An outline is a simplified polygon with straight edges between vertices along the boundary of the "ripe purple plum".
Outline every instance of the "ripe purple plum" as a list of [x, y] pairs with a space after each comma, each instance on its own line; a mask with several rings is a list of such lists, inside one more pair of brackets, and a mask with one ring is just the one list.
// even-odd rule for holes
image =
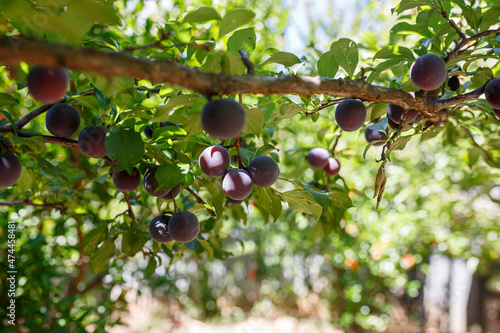
[[0, 188], [4, 188], [9, 187], [15, 184], [19, 180], [22, 170], [22, 166], [18, 158], [15, 154], [8, 152], [9, 153], [0, 154]]
[[201, 113], [201, 120], [204, 130], [210, 135], [221, 140], [227, 140], [238, 136], [245, 126], [246, 116], [244, 108], [238, 103], [232, 99], [220, 99], [209, 101], [204, 107]]
[[[152, 139], [153, 135], [153, 129], [149, 126], [147, 126], [144, 130], [144, 132], [146, 136], [148, 139]], [[167, 121], [163, 123], [162, 123], [160, 127], [171, 126], [173, 126], [179, 128], [179, 127], [177, 124]]]
[[460, 82], [457, 76], [453, 76], [449, 78], [447, 84], [449, 88], [451, 91], [455, 91], [459, 89], [460, 87]]
[[252, 192], [254, 183], [248, 172], [243, 170], [237, 169], [229, 169], [222, 179], [222, 189], [226, 195], [230, 198], [234, 200], [242, 200], [249, 196]]
[[426, 54], [419, 57], [412, 65], [410, 69], [410, 76], [413, 83], [419, 88], [423, 90], [433, 90], [441, 86], [446, 80], [447, 76], [447, 72], [446, 65], [443, 59], [439, 56], [435, 54]]
[[307, 158], [309, 163], [312, 167], [320, 169], [325, 167], [327, 163], [330, 156], [329, 152], [325, 149], [320, 147], [317, 147], [310, 150]]
[[81, 119], [78, 111], [73, 106], [66, 104], [62, 103], [58, 103], [49, 108], [46, 115], [46, 127], [49, 132], [55, 136], [60, 137], [66, 138], [71, 136], [77, 132], [80, 126]]
[[145, 173], [143, 182], [143, 186], [147, 193], [155, 197], [163, 197], [169, 193], [170, 189], [163, 190], [158, 190], [159, 184], [155, 177], [155, 172], [156, 174], [157, 167], [152, 167], [154, 168], [151, 168]]
[[388, 123], [389, 127], [395, 130], [395, 129], [399, 129], [400, 127], [400, 125], [396, 123], [389, 117], [387, 117], [388, 121]]
[[172, 237], [168, 231], [168, 225], [171, 218], [165, 215], [159, 215], [153, 219], [150, 223], [149, 227], [149, 231], [151, 238], [157, 242], [162, 243], [167, 243], [173, 241]]
[[[400, 124], [402, 115], [403, 115], [404, 109], [398, 106], [393, 104], [389, 104], [388, 106], [388, 110], [387, 114], [390, 119], [396, 124]], [[418, 115], [419, 115], [418, 111], [414, 110], [415, 109], [411, 109], [407, 112], [406, 117], [406, 122], [407, 124], [413, 122]]]
[[200, 230], [200, 224], [198, 218], [192, 213], [188, 211], [179, 211], [172, 216], [169, 221], [167, 226], [169, 234], [175, 241], [184, 243], [192, 241], [196, 238]]
[[172, 200], [180, 194], [182, 183], [180, 183], [168, 191], [168, 193], [164, 196], [162, 197], [163, 199], [168, 201]]
[[139, 171], [135, 166], [130, 174], [125, 170], [118, 171], [113, 173], [113, 182], [116, 188], [121, 191], [132, 191], [136, 190], [139, 186], [141, 181], [141, 176]]
[[42, 103], [53, 103], [58, 101], [63, 98], [68, 88], [69, 80], [67, 72], [65, 68], [55, 68], [39, 66], [34, 66], [30, 71], [27, 78], [27, 84], [30, 94], [38, 101]]
[[365, 137], [368, 143], [372, 142], [373, 141], [377, 141], [374, 145], [374, 146], [378, 146], [383, 145], [388, 138], [386, 134], [382, 132], [371, 129], [367, 127], [365, 130]]
[[248, 166], [247, 170], [255, 184], [260, 187], [268, 187], [274, 184], [278, 178], [280, 172], [278, 164], [271, 158], [267, 156], [257, 156], [251, 160]]
[[109, 131], [108, 127], [102, 126], [96, 126], [96, 127], [89, 125], [82, 129], [79, 135], [78, 140], [79, 147], [83, 154], [87, 156], [95, 158], [99, 158], [103, 157], [107, 155], [107, 151], [105, 147], [105, 141], [106, 135]]
[[199, 165], [201, 169], [207, 176], [214, 177], [222, 176], [226, 172], [230, 165], [231, 160], [229, 152], [224, 147], [220, 146], [210, 146], [205, 149], [199, 156]]
[[500, 118], [500, 109], [497, 109], [493, 108], [493, 111], [495, 115], [499, 120]]
[[489, 105], [496, 109], [500, 109], [500, 78], [496, 78], [488, 82], [488, 83], [485, 88], [485, 98]]
[[340, 165], [338, 161], [338, 160], [333, 157], [329, 157], [327, 163], [327, 164], [324, 168], [325, 172], [330, 176], [334, 176], [338, 174], [340, 169]]
[[338, 104], [335, 113], [335, 119], [340, 128], [344, 131], [350, 132], [358, 130], [365, 122], [367, 113], [365, 105], [360, 101], [352, 99], [346, 99]]

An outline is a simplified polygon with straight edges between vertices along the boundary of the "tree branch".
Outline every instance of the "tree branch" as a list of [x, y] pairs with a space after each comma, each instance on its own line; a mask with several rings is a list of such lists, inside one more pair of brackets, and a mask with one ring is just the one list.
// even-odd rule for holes
[[[319, 77], [288, 75], [276, 77], [249, 75], [237, 75], [219, 74], [204, 72], [166, 60], [153, 60], [135, 57], [126, 52], [113, 52], [53, 44], [41, 41], [7, 37], [2, 37], [0, 41], [0, 61], [8, 65], [16, 65], [23, 61], [44, 66], [62, 66], [72, 69], [98, 73], [106, 77], [123, 76], [146, 79], [155, 82], [164, 82], [184, 87], [201, 93], [207, 96], [225, 94], [291, 94], [308, 96], [318, 94], [356, 98], [361, 100], [395, 104], [406, 109], [416, 109], [425, 117], [433, 121], [441, 121], [437, 113], [441, 108], [435, 100], [428, 99], [423, 95], [416, 95], [396, 89], [371, 85], [362, 80], [347, 80]], [[461, 42], [466, 43], [486, 35], [500, 31], [485, 32]], [[448, 106], [465, 101], [463, 99], [447, 99]]]
[[48, 203], [41, 204], [37, 204], [32, 202], [30, 198], [20, 201], [4, 202], [0, 202], [0, 206], [7, 206], [11, 207], [16, 206], [30, 206], [48, 208], [55, 208], [61, 210], [61, 211], [65, 209], [64, 204], [65, 203], [60, 203], [46, 204]]
[[[70, 139], [57, 137], [38, 134], [22, 131], [18, 131], [18, 136], [23, 137], [42, 137], [47, 143], [56, 144], [61, 146], [79, 149], [78, 141]], [[7, 126], [3, 127], [0, 127], [0, 133], [13, 131], [11, 127], [7, 129]]]
[[493, 34], [497, 34], [500, 33], [500, 29], [497, 29], [493, 30], [487, 30], [475, 35], [468, 38], [463, 38], [447, 56], [444, 60], [446, 63], [452, 58], [459, 55], [462, 48], [469, 43], [484, 37], [486, 37]]

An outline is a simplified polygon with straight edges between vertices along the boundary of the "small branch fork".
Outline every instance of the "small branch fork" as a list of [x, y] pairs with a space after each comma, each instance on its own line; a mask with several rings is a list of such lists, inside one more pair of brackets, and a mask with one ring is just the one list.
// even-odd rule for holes
[[468, 38], [467, 39], [463, 33], [460, 37], [462, 38], [460, 42], [458, 42], [454, 49], [448, 54], [444, 60], [447, 63], [450, 59], [459, 55], [466, 51], [461, 49], [466, 45], [474, 41], [476, 41], [484, 37], [495, 34], [499, 34], [500, 33], [500, 29], [493, 29], [495, 30], [490, 30], [484, 31]]

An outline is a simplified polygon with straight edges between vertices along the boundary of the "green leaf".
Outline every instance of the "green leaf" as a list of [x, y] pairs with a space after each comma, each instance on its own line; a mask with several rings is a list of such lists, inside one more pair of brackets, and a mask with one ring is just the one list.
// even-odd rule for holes
[[261, 132], [264, 127], [265, 123], [265, 114], [260, 109], [256, 108], [249, 109], [245, 108], [246, 116], [246, 121], [244, 129], [244, 132], [251, 133], [256, 135], [260, 135]]
[[281, 198], [277, 195], [274, 189], [270, 187], [263, 188], [261, 187], [255, 186], [254, 190], [254, 194], [256, 194], [259, 198], [259, 202], [261, 207], [269, 214], [273, 217], [275, 221], [278, 219], [281, 214], [282, 210]]
[[90, 257], [89, 266], [93, 274], [95, 274], [106, 270], [107, 267], [111, 258], [114, 254], [115, 248], [114, 240], [111, 238], [107, 238], [99, 248], [95, 249], [93, 253]]
[[85, 254], [90, 254], [94, 252], [97, 247], [97, 245], [101, 243], [106, 237], [107, 231], [106, 225], [103, 224], [98, 226], [91, 230], [85, 235], [83, 239], [82, 244], [84, 246], [84, 250]]
[[142, 140], [141, 135], [130, 128], [126, 128], [119, 126], [111, 128], [111, 131], [106, 134], [105, 146], [108, 154], [116, 160], [120, 166], [130, 174], [132, 173], [133, 166], [141, 160], [144, 154], [144, 144]]
[[219, 28], [219, 38], [236, 29], [239, 27], [244, 25], [248, 23], [255, 17], [255, 13], [247, 9], [240, 8], [238, 9], [234, 9], [226, 13], [226, 14], [223, 18]]
[[332, 189], [328, 194], [329, 199], [331, 204], [338, 208], [343, 209], [347, 209], [354, 206], [353, 205], [352, 201], [349, 196], [349, 195], [338, 189]]
[[323, 77], [329, 77], [334, 78], [339, 68], [339, 64], [336, 61], [334, 55], [330, 52], [325, 52], [319, 59], [317, 65], [318, 74]]
[[287, 202], [291, 210], [296, 212], [300, 212], [312, 215], [316, 220], [322, 215], [323, 209], [316, 201], [312, 199], [310, 194], [308, 194], [305, 190], [299, 189], [295, 190], [289, 191], [281, 193], [283, 200]]
[[16, 183], [19, 187], [20, 186], [22, 192], [25, 192], [30, 189], [32, 184], [33, 180], [30, 174], [24, 166], [23, 165], [22, 170], [20, 177]]
[[155, 175], [155, 179], [158, 181], [159, 185], [158, 189], [171, 189], [177, 185], [183, 180], [184, 176], [180, 167], [176, 164], [168, 164], [161, 166], [156, 170]]
[[246, 70], [246, 68], [242, 60], [240, 55], [235, 53], [227, 53], [222, 57], [221, 68], [223, 73], [225, 73], [235, 75], [240, 75], [245, 74]]
[[214, 251], [212, 247], [211, 247], [209, 242], [198, 237], [197, 239], [200, 244], [207, 253], [209, 257], [213, 257]]
[[223, 197], [222, 190], [220, 187], [220, 183], [216, 181], [216, 187], [210, 180], [202, 178], [197, 179], [201, 184], [202, 186], [206, 188], [210, 195], [211, 196], [213, 205], [215, 209], [217, 215], [217, 219], [218, 219], [222, 216], [223, 210], [223, 201], [224, 201]]
[[327, 194], [315, 191], [316, 190], [312, 189], [310, 185], [304, 184], [304, 188], [318, 204], [320, 204], [323, 208], [328, 209], [329, 205], [329, 198]]
[[135, 229], [123, 234], [122, 243], [122, 247], [121, 245], [122, 252], [130, 256], [133, 256], [142, 249], [147, 240], [146, 235], [142, 232], [136, 233]]
[[220, 20], [220, 16], [219, 15], [215, 9], [211, 7], [201, 7], [187, 14], [184, 18], [183, 23], [202, 23], [213, 20]]
[[387, 150], [386, 155], [387, 156], [389, 156], [392, 151], [397, 150], [403, 150], [412, 137], [413, 136], [400, 136], [394, 141], [390, 148], [390, 149]]
[[97, 22], [102, 24], [109, 25], [118, 25], [121, 23], [118, 14], [117, 10], [112, 4], [112, 2], [103, 1], [85, 0], [71, 0], [69, 5], [67, 11], [72, 11], [78, 14], [78, 17], [80, 17], [87, 21], [91, 22], [92, 24]]
[[482, 18], [481, 23], [479, 26], [479, 30], [482, 31], [488, 30], [491, 26], [500, 22], [500, 7], [492, 7], [482, 14]]
[[229, 39], [227, 43], [227, 48], [228, 52], [237, 53], [241, 50], [245, 51], [250, 55], [256, 47], [256, 39], [255, 28], [251, 27], [253, 28], [248, 28], [235, 31]]
[[277, 150], [278, 149], [274, 146], [270, 144], [265, 144], [259, 148], [256, 153], [256, 156], [266, 155], [270, 152]]
[[286, 67], [290, 67], [301, 62], [299, 58], [295, 55], [291, 53], [287, 52], [276, 52], [263, 62], [257, 65], [257, 67], [260, 67], [266, 65], [264, 64], [273, 63], [277, 63], [282, 65]]
[[355, 42], [347, 38], [343, 38], [331, 44], [330, 51], [335, 59], [340, 66], [345, 69], [349, 76], [352, 78], [358, 63], [358, 49]]
[[20, 103], [14, 98], [14, 97], [9, 94], [5, 93], [0, 93], [0, 106], [9, 106]]
[[396, 7], [392, 9], [393, 14], [395, 11], [398, 15], [399, 14], [409, 9], [412, 9], [416, 7], [426, 5], [430, 5], [430, 1], [422, 0], [402, 0]]

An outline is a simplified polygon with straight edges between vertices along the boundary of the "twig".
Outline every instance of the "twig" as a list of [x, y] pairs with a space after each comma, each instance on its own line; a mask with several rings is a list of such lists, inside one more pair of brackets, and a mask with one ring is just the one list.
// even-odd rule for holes
[[[57, 137], [38, 134], [22, 131], [18, 131], [18, 136], [23, 137], [42, 137], [47, 143], [56, 144], [61, 146], [79, 149], [78, 141], [70, 139]], [[6, 130], [5, 128], [1, 127], [0, 132], [10, 132], [10, 130]]]
[[16, 206], [30, 206], [48, 208], [55, 208], [61, 211], [65, 210], [66, 209], [64, 206], [64, 202], [59, 203], [47, 204], [48, 203], [41, 204], [33, 203], [30, 198], [21, 201], [1, 202], [0, 201], [0, 206], [7, 206], [11, 207]]
[[128, 195], [126, 191], [122, 191], [122, 192], [124, 195], [127, 202], [128, 208], [128, 212], [131, 219], [135, 222], [137, 222], [136, 218], [133, 212], [132, 207], [129, 196]]
[[463, 38], [447, 56], [444, 60], [446, 63], [452, 58], [460, 54], [460, 50], [467, 44], [471, 42], [490, 35], [500, 33], [500, 29], [497, 29], [493, 30], [487, 30], [475, 35], [468, 38]]
[[243, 50], [240, 50], [239, 52], [242, 60], [244, 64], [247, 68], [247, 74], [250, 75], [255, 75], [255, 67], [251, 60], [250, 61], [249, 56], [247, 52]]
[[442, 10], [441, 12], [442, 16], [446, 19], [455, 30], [462, 39], [466, 38], [465, 34], [460, 30], [453, 20], [451, 20], [445, 10]]
[[[207, 205], [207, 203], [197, 194], [191, 189], [189, 187], [185, 186], [182, 187], [187, 190], [197, 201], [200, 204]], [[207, 208], [208, 213], [214, 217], [216, 217], [216, 213], [211, 210]]]
[[339, 140], [343, 132], [341, 129], [340, 132], [337, 137], [336, 136], [335, 142], [331, 150], [330, 151], [330, 152], [333, 158], [334, 156], [336, 147], [337, 147]]

